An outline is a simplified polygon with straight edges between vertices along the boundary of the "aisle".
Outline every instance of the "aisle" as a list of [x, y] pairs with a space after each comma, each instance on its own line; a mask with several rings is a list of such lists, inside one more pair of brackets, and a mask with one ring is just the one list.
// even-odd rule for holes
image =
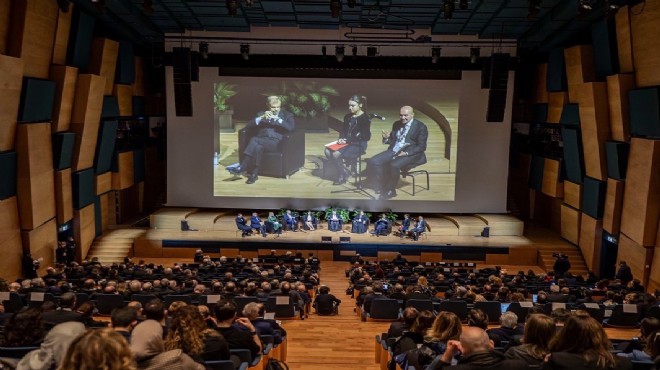
[[328, 286], [336, 297], [342, 300], [338, 316], [320, 316], [312, 314], [306, 320], [286, 320], [283, 324], [288, 334], [289, 345], [287, 363], [292, 370], [352, 369], [376, 370], [380, 368], [374, 361], [374, 336], [389, 328], [389, 323], [377, 322], [361, 322], [353, 311], [355, 301], [344, 293], [348, 284], [344, 271], [349, 264], [345, 262], [322, 262], [321, 283]]

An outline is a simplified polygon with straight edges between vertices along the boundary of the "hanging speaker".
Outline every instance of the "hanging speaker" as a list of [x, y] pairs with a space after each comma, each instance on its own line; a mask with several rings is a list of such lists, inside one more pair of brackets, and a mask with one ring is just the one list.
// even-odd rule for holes
[[174, 84], [175, 108], [176, 116], [187, 116], [189, 117], [193, 115], [191, 83], [191, 53], [190, 48], [180, 48], [173, 48], [173, 72]]

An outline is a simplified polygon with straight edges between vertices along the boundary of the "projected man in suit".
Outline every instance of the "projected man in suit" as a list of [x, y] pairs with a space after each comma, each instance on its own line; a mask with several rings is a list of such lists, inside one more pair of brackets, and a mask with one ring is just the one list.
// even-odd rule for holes
[[401, 169], [405, 167], [410, 168], [426, 163], [426, 158], [425, 153], [428, 136], [428, 130], [426, 125], [418, 120], [414, 119], [414, 112], [412, 107], [408, 106], [403, 106], [400, 110], [400, 120], [394, 123], [391, 132], [382, 131], [383, 143], [388, 145], [387, 150], [376, 155], [369, 160], [369, 169], [375, 177], [374, 183], [381, 187], [376, 189], [381, 194], [379, 199], [389, 199], [397, 196], [396, 189]]
[[293, 131], [295, 126], [294, 117], [291, 113], [281, 109], [281, 99], [277, 96], [269, 96], [267, 99], [269, 109], [258, 113], [256, 118], [250, 121], [246, 127], [251, 136], [247, 145], [243, 153], [244, 155], [238, 167], [227, 169], [232, 173], [236, 175], [246, 171], [248, 177], [246, 184], [252, 184], [257, 181], [259, 169], [264, 151], [272, 151], [277, 149], [286, 132]]
[[242, 237], [243, 237], [251, 235], [251, 227], [247, 225], [247, 221], [240, 212], [238, 214], [235, 220], [236, 226], [238, 229], [242, 231]]

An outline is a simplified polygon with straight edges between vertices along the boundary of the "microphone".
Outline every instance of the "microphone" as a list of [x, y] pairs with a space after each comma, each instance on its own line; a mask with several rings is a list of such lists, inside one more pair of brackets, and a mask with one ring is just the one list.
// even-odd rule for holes
[[386, 119], [386, 118], [380, 115], [372, 113], [368, 114], [369, 118], [377, 118], [383, 121], [387, 120]]

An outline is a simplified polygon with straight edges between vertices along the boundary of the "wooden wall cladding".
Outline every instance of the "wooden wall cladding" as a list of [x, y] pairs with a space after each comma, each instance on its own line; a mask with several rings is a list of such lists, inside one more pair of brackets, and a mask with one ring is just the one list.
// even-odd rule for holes
[[133, 84], [132, 83], [132, 88], [133, 96], [145, 96], [145, 80], [144, 61], [142, 57], [137, 56], [134, 58], [135, 80]]
[[568, 93], [564, 92], [552, 92], [548, 94], [548, 110], [547, 123], [559, 123], [560, 121], [564, 105], [568, 103]]
[[76, 259], [79, 260], [86, 257], [95, 237], [95, 217], [94, 204], [91, 204], [79, 210], [74, 210], [74, 223], [73, 221], [74, 238], [77, 244], [78, 248], [76, 252]]
[[581, 84], [578, 90], [580, 108], [579, 110], [581, 126], [581, 132], [586, 175], [595, 179], [601, 180], [605, 180], [607, 176], [606, 154], [605, 143], [609, 138], [610, 134], [608, 98], [607, 93], [607, 85], [603, 82], [594, 82]]
[[660, 216], [660, 140], [653, 140], [637, 138], [632, 138], [623, 201], [623, 209], [621, 219], [621, 232], [625, 233], [629, 238], [638, 244], [646, 247], [654, 245]]
[[594, 65], [594, 53], [592, 45], [576, 45], [576, 46], [568, 48], [564, 50], [564, 56], [566, 67], [568, 90], [568, 98], [571, 103], [578, 103], [578, 89], [580, 84], [587, 82], [591, 82], [596, 80]]
[[105, 38], [94, 38], [92, 45], [92, 49], [89, 62], [89, 72], [106, 78], [104, 91], [104, 95], [110, 95], [112, 92], [115, 75], [116, 66], [119, 47], [119, 43], [115, 41]]
[[548, 103], [547, 79], [547, 75], [548, 63], [537, 65], [534, 77], [534, 86], [535, 86], [533, 103]]
[[38, 0], [24, 0], [20, 1], [12, 1], [11, 11], [10, 34], [8, 45], [8, 54], [23, 59], [25, 63], [24, 75], [28, 77], [43, 78], [47, 80], [52, 58], [58, 12], [58, 2]]
[[74, 146], [73, 165], [74, 171], [79, 171], [93, 167], [94, 159], [100, 121], [105, 81], [104, 77], [88, 74], [82, 74], [78, 76], [75, 94], [71, 127], [70, 130], [76, 133], [76, 141]]
[[35, 124], [18, 124], [16, 145], [17, 157], [17, 181], [18, 197], [21, 225], [22, 230], [31, 230], [41, 225], [47, 221], [55, 217], [54, 176], [50, 123], [39, 123]]
[[56, 82], [56, 90], [54, 103], [53, 120], [52, 128], [53, 132], [59, 132], [68, 131], [70, 127], [73, 106], [78, 76], [78, 69], [73, 67], [53, 65], [50, 71], [50, 79]]
[[121, 190], [126, 189], [130, 187], [134, 184], [134, 175], [133, 154], [132, 150], [127, 152], [121, 152], [117, 154], [117, 164], [118, 172], [112, 172], [112, 190]]
[[112, 95], [116, 96], [118, 101], [120, 116], [133, 116], [132, 101], [132, 89], [131, 85], [125, 85], [115, 84], [112, 93]]
[[59, 11], [57, 20], [55, 37], [53, 49], [52, 64], [59, 65], [66, 65], [67, 51], [68, 49], [69, 37], [74, 9], [74, 4], [69, 4], [69, 10], [66, 12]]
[[555, 160], [547, 158], [546, 157], [543, 170], [542, 192], [547, 195], [557, 198], [563, 198], [564, 192], [563, 182], [560, 181], [561, 169], [561, 163], [559, 160]]
[[611, 178], [607, 180], [607, 189], [605, 201], [603, 224], [603, 229], [614, 236], [619, 233], [621, 220], [621, 216], [625, 183]]
[[608, 96], [609, 104], [610, 124], [611, 136], [612, 140], [625, 142], [630, 140], [630, 118], [628, 92], [635, 88], [634, 74], [619, 74], [607, 77]]
[[656, 239], [656, 244], [654, 249], [652, 262], [650, 271], [656, 271], [650, 275], [649, 281], [647, 285], [647, 291], [654, 291], [660, 288], [660, 273], [657, 272], [660, 271], [660, 223], [658, 226], [658, 231]]
[[13, 150], [15, 137], [16, 126], [21, 94], [23, 77], [24, 61], [20, 59], [2, 55], [0, 55], [0, 94], [1, 97], [0, 102], [0, 152]]
[[18, 202], [17, 197], [11, 197], [4, 200], [0, 200], [0, 247], [9, 240], [20, 237], [20, 230], [18, 208]]
[[99, 202], [101, 210], [100, 209], [101, 223], [101, 229], [104, 233], [108, 228], [109, 224], [109, 220], [110, 214], [109, 215], [110, 208], [109, 203], [111, 198], [109, 193], [106, 193], [99, 196]]
[[581, 212], [578, 210], [566, 205], [561, 205], [561, 237], [574, 244], [577, 245], [579, 244], [580, 229], [581, 223]]
[[582, 214], [580, 225], [579, 245], [588, 268], [597, 275], [600, 275], [600, 263], [602, 239], [602, 220], [597, 220], [585, 214]]
[[622, 6], [616, 14], [615, 17], [615, 23], [618, 55], [619, 69], [621, 73], [630, 73], [634, 72], [634, 63], [632, 49], [632, 39], [629, 6]]
[[634, 56], [634, 69], [637, 87], [647, 87], [660, 85], [660, 70], [657, 65], [660, 65], [660, 50], [658, 37], [652, 36], [660, 34], [660, 6], [660, 2], [656, 1], [647, 1], [631, 7], [631, 17], [630, 17], [632, 37], [632, 52]]
[[69, 168], [59, 171], [55, 171], [55, 192], [56, 216], [57, 224], [61, 225], [69, 221], [73, 218], [72, 182], [71, 173], [71, 169]]
[[29, 250], [33, 258], [43, 258], [43, 262], [41, 263], [40, 276], [42, 272], [45, 272], [45, 268], [49, 266], [54, 266], [55, 262], [54, 257], [54, 252], [57, 246], [57, 225], [55, 219], [53, 219], [30, 231], [23, 231], [21, 234], [23, 245], [26, 250]]
[[[622, 260], [626, 262], [628, 266], [630, 266], [633, 276], [643, 281], [644, 286], [648, 286], [647, 282], [649, 278], [651, 265], [650, 263], [653, 259], [654, 248], [645, 248], [635, 242], [626, 235], [622, 233], [619, 237], [617, 261], [617, 265]], [[647, 269], [647, 258], [650, 260]]]
[[564, 181], [564, 203], [576, 209], [580, 209], [581, 205], [582, 185], [578, 184], [568, 181]]
[[112, 172], [106, 172], [106, 173], [95, 176], [95, 194], [100, 195], [109, 192], [112, 188]]
[[7, 54], [7, 45], [9, 30], [11, 1], [0, 1], [0, 54]]
[[0, 200], [0, 250], [2, 250], [2, 257], [0, 260], [0, 266], [1, 276], [6, 279], [12, 281], [22, 275], [21, 267], [22, 247], [22, 241], [20, 231], [18, 211], [18, 202], [16, 197], [12, 197], [4, 200]]

